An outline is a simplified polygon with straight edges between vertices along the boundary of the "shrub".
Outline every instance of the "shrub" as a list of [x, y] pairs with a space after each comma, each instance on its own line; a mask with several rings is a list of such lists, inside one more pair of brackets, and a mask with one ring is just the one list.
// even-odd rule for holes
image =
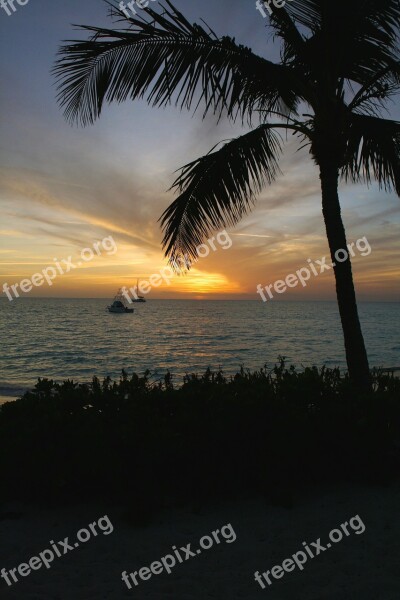
[[347, 377], [337, 369], [309, 368], [299, 371], [281, 358], [276, 366], [253, 372], [244, 369], [229, 379], [221, 372], [206, 371], [203, 375], [186, 374], [182, 386], [176, 387], [169, 372], [163, 381], [153, 382], [149, 370], [142, 376], [123, 372], [119, 381], [93, 379], [91, 384], [78, 384], [68, 380], [61, 384], [40, 378], [34, 389], [15, 402], [7, 403], [0, 407], [0, 467], [4, 486], [3, 499], [13, 498], [60, 501], [95, 496], [123, 499], [144, 513], [170, 503], [204, 502], [246, 493], [262, 493], [271, 498], [282, 495], [287, 497], [299, 486], [312, 482], [348, 480], [385, 480], [395, 474], [399, 461], [397, 444], [400, 437], [400, 379], [374, 372], [374, 389], [369, 396], [355, 394]]

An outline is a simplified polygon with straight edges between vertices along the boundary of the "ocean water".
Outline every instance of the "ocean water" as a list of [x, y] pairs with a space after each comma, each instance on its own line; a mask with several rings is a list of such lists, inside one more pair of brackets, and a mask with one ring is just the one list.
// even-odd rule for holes
[[[135, 314], [110, 314], [105, 311], [107, 299], [51, 299], [25, 298], [17, 301], [0, 300], [0, 396], [3, 400], [17, 395], [34, 384], [39, 376], [61, 380], [72, 378], [80, 382], [90, 381], [93, 375], [118, 377], [122, 368], [140, 373], [149, 368], [157, 379], [170, 369], [179, 384], [185, 372], [202, 372], [209, 366], [214, 369], [222, 367], [226, 374], [234, 374], [242, 365], [254, 370], [266, 364], [272, 365], [280, 354], [299, 367], [313, 364], [345, 367], [342, 334], [336, 302], [278, 302], [265, 304], [258, 300], [230, 301], [153, 300], [135, 306]], [[400, 367], [400, 303], [360, 303], [359, 310], [371, 366]]]

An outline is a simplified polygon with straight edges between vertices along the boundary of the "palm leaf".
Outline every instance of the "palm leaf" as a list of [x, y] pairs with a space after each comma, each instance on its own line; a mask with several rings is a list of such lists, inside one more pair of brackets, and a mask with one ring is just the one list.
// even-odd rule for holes
[[359, 114], [364, 110], [366, 114], [375, 115], [379, 115], [387, 99], [398, 94], [400, 90], [400, 62], [393, 60], [391, 65], [377, 71], [357, 92], [349, 105], [349, 109]]
[[163, 246], [172, 263], [181, 256], [197, 258], [196, 249], [210, 233], [221, 228], [234, 225], [253, 207], [255, 196], [266, 183], [271, 183], [279, 171], [277, 159], [281, 151], [280, 137], [274, 132], [273, 125], [263, 125], [250, 132], [225, 144], [217, 151], [211, 150], [208, 154], [185, 166], [172, 186], [181, 193], [162, 215], [161, 222], [164, 232]]
[[398, 59], [398, 43], [400, 12], [400, 4], [398, 0], [336, 0], [296, 0], [296, 2], [286, 4], [285, 9], [295, 24], [299, 24], [311, 32], [307, 37], [304, 50], [296, 58], [309, 67], [304, 72], [304, 76], [308, 76], [313, 80], [317, 80], [329, 72], [332, 77], [343, 78], [363, 85], [377, 73]]
[[[58, 101], [64, 109], [65, 117], [72, 122], [79, 121], [84, 125], [93, 123], [100, 115], [104, 102], [121, 102], [145, 97], [153, 106], [162, 106], [174, 100], [176, 104], [189, 109], [203, 101], [205, 108], [204, 115], [210, 110], [221, 113], [224, 109], [231, 118], [248, 114], [249, 119], [255, 110], [267, 107], [288, 107], [289, 111], [295, 111], [298, 100], [293, 89], [296, 84], [295, 78], [284, 66], [275, 64], [253, 54], [251, 50], [235, 43], [233, 39], [226, 37], [216, 38], [214, 34], [197, 25], [192, 25], [166, 0], [169, 7], [161, 15], [149, 8], [145, 9], [146, 18], [125, 18], [129, 29], [115, 30], [86, 26], [80, 28], [93, 36], [87, 41], [70, 41], [60, 49], [58, 59], [53, 70], [58, 82]], [[122, 19], [124, 14], [114, 9]]]
[[342, 175], [345, 180], [356, 183], [363, 182], [368, 184], [374, 179], [378, 182], [380, 187], [388, 191], [394, 189], [400, 197], [400, 122], [393, 121], [369, 116], [353, 114], [350, 123], [345, 163], [342, 169]]
[[269, 9], [273, 11], [270, 17], [270, 23], [275, 32], [275, 36], [280, 38], [283, 42], [281, 56], [283, 63], [288, 63], [292, 61], [296, 61], [296, 64], [304, 57], [305, 45], [304, 39], [294, 21], [289, 14], [284, 8], [276, 8], [272, 3]]

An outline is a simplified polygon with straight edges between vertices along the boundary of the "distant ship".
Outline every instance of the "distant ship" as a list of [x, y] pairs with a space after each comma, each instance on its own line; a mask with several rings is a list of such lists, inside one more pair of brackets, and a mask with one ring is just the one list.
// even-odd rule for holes
[[122, 293], [121, 289], [120, 289], [115, 297], [111, 305], [106, 307], [110, 313], [133, 313], [135, 309], [131, 308], [127, 308], [126, 301]]
[[131, 301], [133, 303], [142, 303], [146, 302], [146, 299], [142, 296], [137, 295], [137, 293], [139, 289], [139, 280], [137, 280], [136, 291], [136, 298], [132, 298]]

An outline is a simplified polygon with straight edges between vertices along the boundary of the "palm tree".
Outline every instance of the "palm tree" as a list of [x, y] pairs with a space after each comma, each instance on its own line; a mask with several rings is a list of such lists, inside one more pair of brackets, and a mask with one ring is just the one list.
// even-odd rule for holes
[[[173, 101], [182, 108], [203, 107], [203, 117], [210, 112], [249, 124], [251, 131], [215, 147], [207, 154], [183, 167], [173, 186], [179, 195], [160, 217], [164, 233], [163, 246], [170, 261], [182, 255], [195, 256], [196, 248], [207, 235], [221, 227], [233, 226], [253, 207], [256, 196], [265, 184], [271, 184], [277, 175], [282, 139], [280, 130], [293, 133], [306, 146], [319, 169], [322, 194], [322, 209], [334, 270], [338, 303], [343, 330], [349, 377], [362, 390], [370, 390], [370, 371], [358, 314], [350, 258], [341, 263], [334, 259], [336, 252], [347, 246], [338, 193], [339, 180], [370, 183], [373, 178], [386, 190], [394, 189], [400, 196], [400, 123], [381, 117], [388, 101], [400, 91], [399, 40], [400, 0], [294, 0], [279, 9], [270, 4], [269, 27], [281, 43], [281, 57], [278, 64], [259, 56], [230, 37], [219, 37], [206, 25], [191, 24], [169, 1], [165, 0], [167, 6], [158, 12], [146, 7], [139, 18], [109, 2], [111, 15], [124, 25], [116, 29], [80, 26], [91, 35], [86, 41], [72, 40], [62, 46], [54, 71], [58, 81], [58, 99], [68, 121], [91, 125], [100, 115], [104, 104], [144, 98], [153, 106], [162, 107]], [[255, 10], [252, 0], [248, 10]]]

